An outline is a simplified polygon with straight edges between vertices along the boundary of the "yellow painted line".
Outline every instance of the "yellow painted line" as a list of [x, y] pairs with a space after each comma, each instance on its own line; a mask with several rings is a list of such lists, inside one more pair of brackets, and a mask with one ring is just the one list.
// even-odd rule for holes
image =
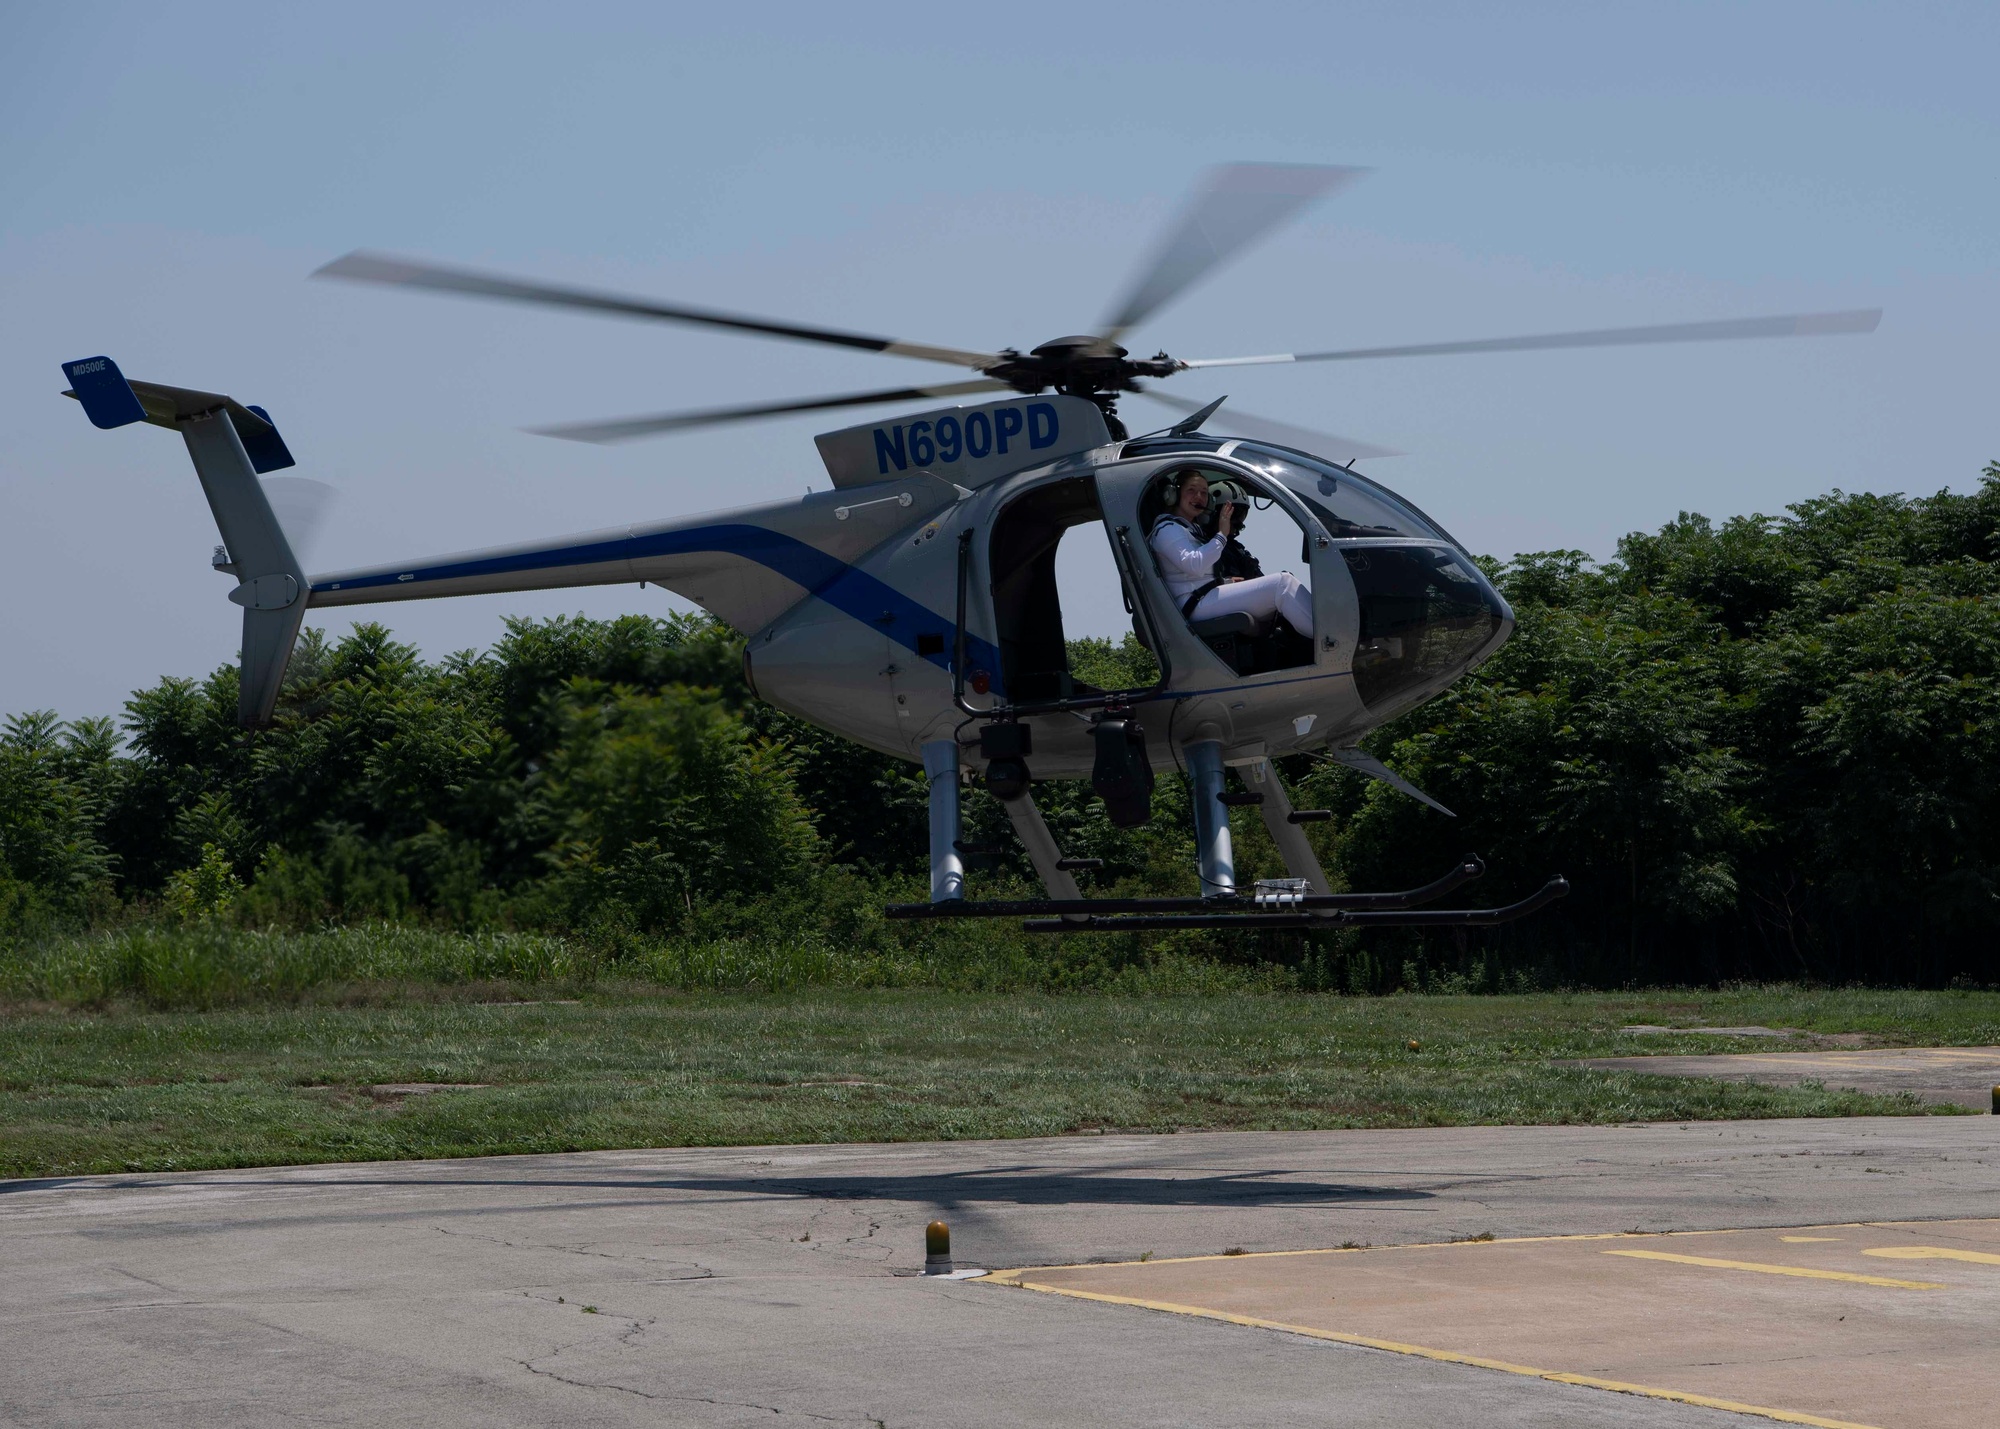
[[1675, 1390], [1537, 1368], [1442, 1349], [1242, 1315], [1200, 1307], [1035, 1283], [1020, 1278], [1031, 1271], [1019, 1270], [988, 1275], [985, 1280], [1015, 1284], [1021, 1288], [1073, 1298], [1196, 1317], [1253, 1328], [1262, 1328], [1453, 1364], [1495, 1370], [1521, 1376], [1763, 1417], [1774, 1421], [1823, 1429], [1875, 1429], [1871, 1426], [1801, 1412], [1755, 1405]]
[[1853, 1421], [1844, 1421], [1797, 1411], [1789, 1411], [1678, 1391], [1669, 1390], [1574, 1374], [1551, 1373], [1541, 1376], [1551, 1381], [1663, 1399], [1743, 1414], [1755, 1415], [1782, 1422], [1816, 1427], [1820, 1429], [1866, 1429]]
[[1391, 1252], [1612, 1240], [1653, 1239], [1738, 1234], [1738, 1229], [1670, 1232], [1620, 1232], [1520, 1237], [1360, 1246], [1326, 1247], [1276, 1251], [1152, 1258], [1148, 1260], [1103, 1261], [1021, 1268], [993, 1273], [988, 1276], [1016, 1276], [1034, 1272], [1072, 1269], [1097, 1270], [1117, 1266], [1189, 1264], [1210, 1261], [1359, 1254], [1365, 1252]]
[[2000, 1254], [1953, 1248], [1925, 1246], [1866, 1248], [1862, 1253], [1868, 1256], [1897, 1259], [1944, 1259], [1981, 1264], [2000, 1265]]
[[1813, 1243], [1836, 1242], [1842, 1238], [1815, 1236], [1804, 1236], [1786, 1235], [1780, 1237], [1781, 1241], [1788, 1243]]
[[[990, 1272], [986, 1280], [1012, 1284], [1021, 1275], [1066, 1269], [1095, 1270], [1118, 1266], [1189, 1264], [1210, 1261], [1358, 1254], [1364, 1252], [1464, 1249], [1497, 1246], [1616, 1240], [1683, 1240], [1696, 1237], [1740, 1234], [1784, 1229], [1780, 1227], [1743, 1227], [1722, 1229], [1661, 1232], [1619, 1232], [1498, 1238], [1488, 1241], [1463, 1240], [1378, 1246], [1323, 1247], [1263, 1252], [1245, 1252], [1239, 1255], [1212, 1254], [1122, 1261], [1102, 1261], [1027, 1267]], [[1855, 1229], [1871, 1227], [1934, 1226], [1965, 1224], [1983, 1225], [2000, 1222], [2000, 1218], [1959, 1218], [1938, 1220], [1836, 1223], [1799, 1229]]]
[[1947, 1288], [1944, 1284], [1902, 1280], [1802, 1267], [1636, 1250], [1606, 1250], [1603, 1254], [1713, 1268], [1865, 1284], [1883, 1287], [1925, 1290]]

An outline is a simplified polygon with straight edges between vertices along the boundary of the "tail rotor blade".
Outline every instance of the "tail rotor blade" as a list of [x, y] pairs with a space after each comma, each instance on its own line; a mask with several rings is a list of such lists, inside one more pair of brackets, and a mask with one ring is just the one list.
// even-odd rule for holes
[[590, 311], [606, 314], [721, 327], [773, 337], [872, 351], [978, 369], [998, 363], [1000, 355], [928, 345], [565, 286], [513, 278], [358, 251], [323, 265], [312, 276], [408, 287]]
[[1128, 291], [1105, 320], [1104, 333], [1113, 340], [1317, 200], [1353, 182], [1367, 171], [1349, 167], [1242, 163], [1211, 169]]
[[686, 430], [804, 412], [1005, 390], [1008, 384], [990, 378], [963, 382], [902, 388], [775, 403], [697, 410], [599, 422], [575, 423], [528, 429], [535, 434], [598, 444], [608, 444]]
[[1190, 360], [1181, 365], [1190, 369], [1396, 357], [1661, 344], [1707, 341], [1872, 333], [1879, 324], [1881, 309], [1862, 310], [1608, 329], [1442, 343]]
[[[1278, 445], [1306, 451], [1341, 463], [1366, 458], [1401, 455], [1399, 451], [1239, 411], [1232, 406], [1223, 406], [1207, 424]], [[1186, 415], [1201, 411], [1208, 404], [1146, 390], [1134, 394]]]
[[312, 551], [317, 545], [327, 517], [338, 501], [339, 493], [335, 487], [316, 479], [293, 476], [268, 476], [261, 479], [266, 496], [281, 529], [298, 560], [309, 565]]

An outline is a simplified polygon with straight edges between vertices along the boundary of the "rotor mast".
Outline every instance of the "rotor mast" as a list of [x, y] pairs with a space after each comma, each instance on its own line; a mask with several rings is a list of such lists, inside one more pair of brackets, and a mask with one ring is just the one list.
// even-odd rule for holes
[[1166, 378], [1187, 366], [1162, 350], [1150, 359], [1131, 359], [1127, 349], [1111, 338], [1085, 334], [1052, 339], [1023, 354], [1014, 349], [1002, 350], [999, 361], [981, 369], [984, 374], [1030, 396], [1048, 389], [1090, 401], [1101, 410], [1114, 440], [1124, 440], [1127, 434], [1117, 415], [1117, 399], [1122, 392], [1144, 392], [1135, 379], [1142, 377]]

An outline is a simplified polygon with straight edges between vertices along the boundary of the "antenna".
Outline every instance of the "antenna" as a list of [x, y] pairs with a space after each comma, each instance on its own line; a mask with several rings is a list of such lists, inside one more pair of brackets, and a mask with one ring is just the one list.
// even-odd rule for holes
[[1225, 394], [1204, 406], [1168, 429], [1169, 434], [1175, 436], [1188, 436], [1198, 431], [1204, 422], [1218, 410], [1228, 398]]

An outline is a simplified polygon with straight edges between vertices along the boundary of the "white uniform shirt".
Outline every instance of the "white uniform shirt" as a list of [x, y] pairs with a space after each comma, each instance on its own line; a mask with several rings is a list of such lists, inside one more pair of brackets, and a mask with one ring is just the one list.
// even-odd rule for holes
[[1206, 543], [1199, 542], [1194, 532], [1178, 516], [1167, 514], [1157, 519], [1150, 537], [1150, 544], [1160, 564], [1168, 590], [1176, 602], [1183, 604], [1192, 593], [1213, 578], [1212, 573], [1230, 538], [1220, 533]]

